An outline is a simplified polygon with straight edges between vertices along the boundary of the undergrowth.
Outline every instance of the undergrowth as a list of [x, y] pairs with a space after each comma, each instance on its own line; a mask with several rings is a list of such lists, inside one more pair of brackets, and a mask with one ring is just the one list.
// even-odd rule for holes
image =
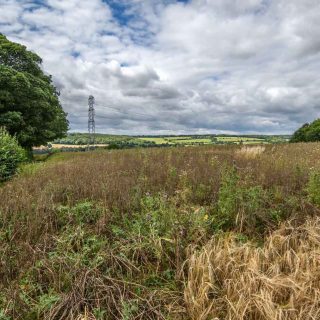
[[295, 145], [268, 146], [253, 150], [248, 147], [209, 147], [111, 151], [54, 155], [46, 162], [36, 167], [26, 168], [20, 175], [0, 188], [0, 319], [168, 319], [315, 319], [319, 316], [317, 270], [318, 239], [320, 202], [320, 183], [319, 144], [299, 144]]

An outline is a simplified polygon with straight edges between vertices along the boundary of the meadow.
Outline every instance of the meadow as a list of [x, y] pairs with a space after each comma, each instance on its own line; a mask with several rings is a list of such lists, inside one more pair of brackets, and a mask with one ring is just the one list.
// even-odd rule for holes
[[267, 320], [320, 319], [320, 143], [301, 143], [296, 144], [234, 145], [211, 145], [174, 148], [139, 148], [127, 150], [98, 150], [84, 153], [70, 152], [54, 154], [44, 162], [28, 164], [22, 167], [19, 174], [0, 188], [0, 320], [23, 319], [124, 319], [208, 320], [219, 319]]
[[[288, 142], [290, 136], [284, 135], [277, 136], [275, 135], [260, 135], [256, 136], [252, 135], [237, 136], [227, 135], [187, 135], [183, 136], [179, 135], [169, 136], [127, 136], [103, 134], [97, 134], [95, 136], [95, 141], [97, 145], [104, 146], [108, 145], [112, 148], [117, 147], [122, 148], [143, 147], [166, 146], [179, 146], [223, 144], [248, 144], [283, 143]], [[53, 148], [58, 149], [75, 146], [79, 147], [87, 145], [88, 141], [88, 134], [84, 133], [70, 133], [64, 138], [55, 140], [53, 143]]]

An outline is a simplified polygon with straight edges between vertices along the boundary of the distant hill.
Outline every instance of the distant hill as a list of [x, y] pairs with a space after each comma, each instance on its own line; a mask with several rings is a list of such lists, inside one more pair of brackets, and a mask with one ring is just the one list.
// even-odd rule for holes
[[[141, 147], [155, 146], [191, 145], [216, 144], [249, 144], [272, 143], [282, 143], [286, 142], [290, 139], [290, 135], [149, 135], [131, 136], [121, 135], [99, 134], [101, 133], [95, 135], [95, 143], [98, 144], [124, 146], [143, 146]], [[89, 137], [88, 133], [70, 133], [64, 138], [55, 140], [53, 143], [67, 145], [87, 145]]]

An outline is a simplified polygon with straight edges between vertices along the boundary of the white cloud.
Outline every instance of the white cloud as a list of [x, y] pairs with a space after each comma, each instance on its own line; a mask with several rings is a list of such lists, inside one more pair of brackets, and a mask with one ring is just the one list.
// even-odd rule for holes
[[50, 73], [61, 92], [62, 103], [69, 115], [72, 130], [86, 131], [87, 96], [93, 93], [97, 102], [97, 126], [99, 131], [122, 134], [163, 133], [245, 132], [288, 133], [303, 123], [317, 117], [320, 107], [320, 81], [318, 76], [320, 69], [320, 30], [317, 23], [320, 19], [320, 4], [318, 0], [195, 0], [183, 3], [172, 0], [125, 0], [121, 1], [83, 0], [0, 0], [0, 30], [12, 40], [25, 44], [43, 58], [45, 70]]

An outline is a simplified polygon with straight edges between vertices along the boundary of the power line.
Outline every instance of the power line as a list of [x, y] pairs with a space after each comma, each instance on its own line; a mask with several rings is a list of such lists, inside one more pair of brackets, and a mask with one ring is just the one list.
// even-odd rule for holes
[[[130, 116], [131, 115], [141, 116], [146, 117], [150, 117], [154, 116], [150, 114], [145, 114], [133, 112], [127, 112], [117, 109], [113, 107], [106, 107], [104, 108], [109, 108], [115, 111], [124, 115]], [[111, 119], [111, 117], [106, 115], [100, 115], [100, 114], [95, 112], [95, 116], [99, 118], [104, 118]], [[85, 115], [79, 115], [76, 117], [88, 117]]]
[[[89, 135], [88, 142], [88, 151], [90, 148], [90, 146], [94, 147], [95, 141], [95, 117], [102, 118], [113, 119], [109, 117], [111, 116], [99, 115], [101, 114], [96, 114], [95, 109], [95, 100], [94, 98], [91, 94], [88, 99], [88, 131]], [[108, 108], [127, 116], [135, 115], [141, 117], [147, 117], [149, 118], [154, 116], [150, 114], [149, 114], [133, 112], [129, 112], [120, 110], [115, 107], [109, 106], [100, 106], [98, 107]], [[85, 117], [80, 115], [79, 115], [78, 117]]]
[[[104, 108], [108, 108], [120, 113], [127, 115], [135, 115], [142, 116], [151, 117], [154, 115], [142, 113], [132, 112], [128, 112], [120, 110], [114, 107], [108, 106], [101, 106]], [[98, 117], [106, 117], [104, 116], [98, 115], [100, 116]]]

